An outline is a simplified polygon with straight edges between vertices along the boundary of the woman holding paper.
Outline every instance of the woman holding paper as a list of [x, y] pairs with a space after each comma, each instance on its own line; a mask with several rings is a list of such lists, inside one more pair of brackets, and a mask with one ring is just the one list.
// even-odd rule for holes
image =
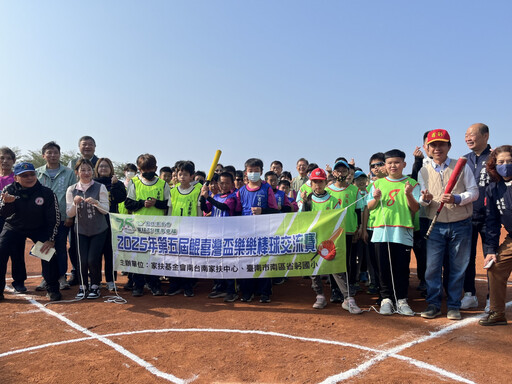
[[[101, 267], [101, 258], [108, 228], [105, 215], [109, 212], [108, 192], [105, 186], [93, 180], [94, 171], [92, 162], [82, 158], [76, 163], [75, 170], [79, 181], [68, 188], [66, 195], [67, 213], [68, 217], [76, 217], [75, 222], [77, 236], [80, 286], [76, 299], [86, 298], [93, 299], [100, 297]], [[90, 286], [88, 279], [90, 275]]]
[[[487, 317], [479, 321], [480, 325], [486, 326], [499, 325], [506, 325], [505, 308], [507, 285], [507, 281], [512, 271], [512, 146], [504, 145], [497, 148], [491, 153], [487, 162], [487, 169], [492, 181], [486, 189], [486, 222], [484, 244], [484, 251], [485, 255], [484, 266], [488, 271], [488, 277], [490, 293], [490, 312]], [[503, 243], [499, 244], [502, 224], [508, 233]]]

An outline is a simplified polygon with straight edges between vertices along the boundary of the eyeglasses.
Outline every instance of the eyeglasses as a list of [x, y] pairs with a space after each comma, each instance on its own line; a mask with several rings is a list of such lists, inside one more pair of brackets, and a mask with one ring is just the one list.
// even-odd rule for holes
[[236, 178], [236, 181], [243, 181], [243, 179], [241, 178]]
[[370, 165], [370, 167], [371, 169], [384, 166], [386, 164], [383, 162], [378, 162], [380, 163], [375, 163]]

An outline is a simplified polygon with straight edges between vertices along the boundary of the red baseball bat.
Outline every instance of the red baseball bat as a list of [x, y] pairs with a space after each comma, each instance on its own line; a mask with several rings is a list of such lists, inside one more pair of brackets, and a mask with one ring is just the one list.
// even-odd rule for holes
[[[455, 185], [467, 162], [467, 158], [463, 157], [460, 157], [457, 162], [448, 182], [445, 189], [444, 193], [447, 194], [451, 193]], [[425, 239], [428, 239], [432, 230], [445, 203], [441, 202], [439, 207], [437, 210], [435, 215], [425, 236]]]

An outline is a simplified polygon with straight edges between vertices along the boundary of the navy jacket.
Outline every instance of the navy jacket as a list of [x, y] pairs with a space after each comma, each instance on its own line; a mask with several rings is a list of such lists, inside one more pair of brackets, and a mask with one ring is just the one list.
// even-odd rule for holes
[[499, 246], [501, 227], [502, 223], [508, 233], [508, 238], [512, 231], [512, 182], [505, 183], [504, 181], [497, 182], [499, 183], [493, 182], [486, 188], [486, 232], [485, 241], [483, 246], [485, 255], [491, 253], [495, 254]]
[[486, 169], [486, 163], [491, 152], [491, 148], [489, 144], [486, 149], [478, 157], [473, 151], [465, 155], [467, 159], [467, 164], [473, 172], [476, 183], [479, 189], [479, 198], [473, 202], [473, 221], [485, 222], [486, 211], [484, 201], [486, 188], [491, 181]]
[[38, 180], [32, 188], [22, 188], [20, 184], [15, 182], [5, 187], [4, 191], [16, 197], [15, 201], [11, 203], [0, 204], [0, 213], [5, 219], [5, 224], [4, 229], [7, 228], [28, 235], [34, 232], [42, 232], [47, 234], [48, 240], [54, 241], [60, 222], [60, 214], [58, 202], [52, 190], [44, 186]]

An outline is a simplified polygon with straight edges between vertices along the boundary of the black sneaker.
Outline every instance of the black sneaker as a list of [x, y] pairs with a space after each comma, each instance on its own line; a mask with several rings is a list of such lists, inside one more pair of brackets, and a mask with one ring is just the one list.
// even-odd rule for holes
[[91, 288], [87, 297], [89, 299], [95, 299], [100, 297], [100, 288], [98, 287], [94, 288]]
[[227, 293], [225, 292], [216, 291], [212, 291], [208, 296], [208, 298], [212, 298], [211, 299], [215, 298], [219, 298], [226, 297]]
[[19, 293], [19, 294], [27, 292], [27, 288], [25, 287], [23, 283], [12, 283], [12, 287], [14, 288], [14, 293]]
[[243, 294], [241, 300], [241, 302], [251, 302], [253, 300], [254, 296], [253, 294]]
[[69, 280], [67, 282], [70, 286], [74, 286], [79, 285], [79, 280], [77, 276], [73, 274], [71, 274], [71, 276]]
[[184, 292], [184, 296], [187, 297], [194, 297], [195, 295], [192, 289], [185, 289]]
[[343, 296], [339, 290], [332, 290], [331, 293], [330, 302], [333, 303], [341, 303], [343, 300]]
[[133, 297], [139, 297], [143, 296], [143, 288], [133, 287], [132, 294]]
[[235, 302], [238, 298], [239, 296], [235, 293], [231, 293], [233, 294], [227, 294], [224, 299], [224, 302]]
[[84, 298], [87, 297], [87, 293], [88, 293], [85, 289], [81, 288], [79, 288], [79, 290], [76, 296], [75, 295], [75, 299], [77, 299], [79, 300]]
[[49, 292], [48, 291], [47, 296], [50, 300], [51, 301], [60, 301], [62, 298], [62, 294], [59, 292]]
[[153, 287], [152, 286], [151, 291], [154, 297], [155, 296], [163, 296], [164, 294], [164, 293], [161, 288], [157, 287]]
[[266, 295], [261, 295], [260, 298], [260, 303], [270, 303], [271, 301], [270, 297]]
[[124, 290], [130, 291], [134, 289], [134, 284], [132, 280], [129, 280], [123, 287]]
[[170, 286], [168, 290], [166, 291], [165, 295], [172, 296], [176, 295], [182, 292], [183, 292], [183, 290], [182, 288], [178, 288], [176, 287]]

